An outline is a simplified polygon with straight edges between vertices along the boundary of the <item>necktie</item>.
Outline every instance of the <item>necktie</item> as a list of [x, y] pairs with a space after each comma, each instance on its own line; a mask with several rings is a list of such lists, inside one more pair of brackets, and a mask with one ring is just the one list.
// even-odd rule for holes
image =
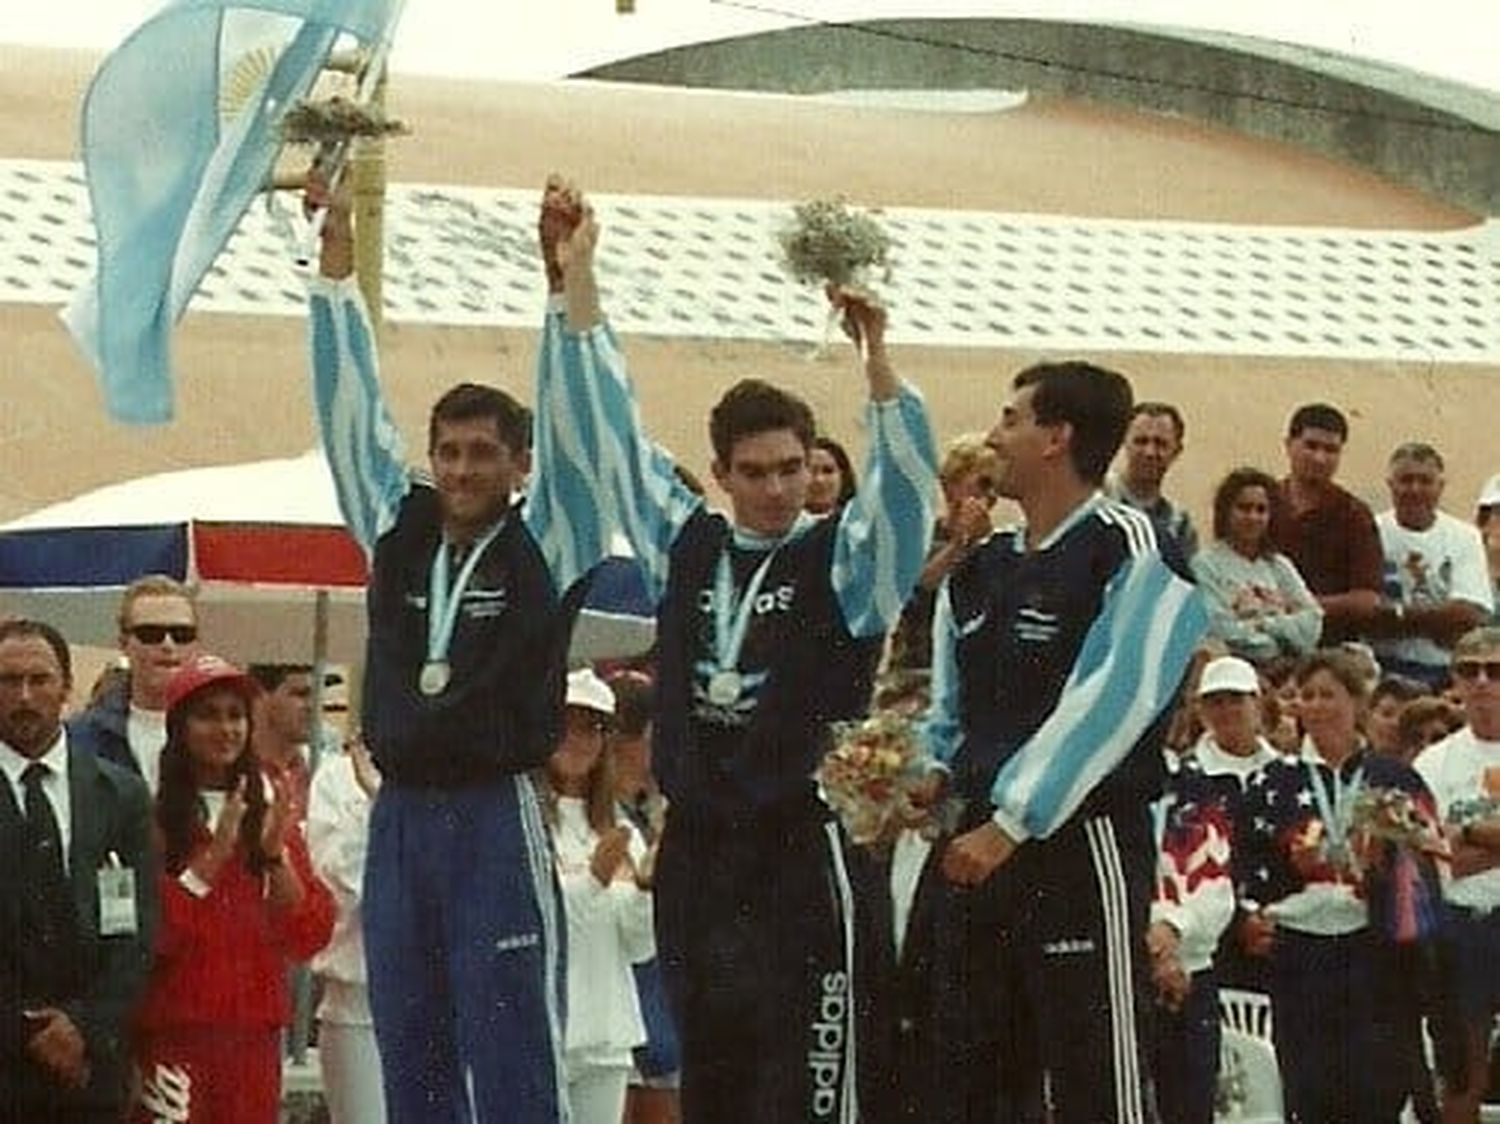
[[51, 802], [42, 786], [53, 770], [42, 762], [32, 762], [23, 773], [25, 828], [25, 848], [22, 858], [27, 911], [31, 922], [24, 937], [26, 973], [25, 990], [40, 1000], [58, 1000], [57, 988], [68, 976], [76, 919], [64, 866], [61, 835]]

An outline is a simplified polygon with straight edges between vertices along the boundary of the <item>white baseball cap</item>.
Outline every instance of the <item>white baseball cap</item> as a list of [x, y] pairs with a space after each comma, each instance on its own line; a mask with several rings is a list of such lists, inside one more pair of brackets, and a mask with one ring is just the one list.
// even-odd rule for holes
[[1259, 695], [1261, 690], [1258, 676], [1254, 668], [1243, 659], [1232, 656], [1222, 656], [1211, 661], [1204, 667], [1198, 683], [1197, 697], [1201, 698], [1209, 694], [1224, 693]]
[[1496, 506], [1500, 506], [1500, 472], [1489, 478], [1481, 490], [1476, 507], [1482, 509]]
[[612, 688], [591, 669], [586, 667], [568, 673], [565, 705], [596, 711], [611, 716], [615, 715], [615, 697]]

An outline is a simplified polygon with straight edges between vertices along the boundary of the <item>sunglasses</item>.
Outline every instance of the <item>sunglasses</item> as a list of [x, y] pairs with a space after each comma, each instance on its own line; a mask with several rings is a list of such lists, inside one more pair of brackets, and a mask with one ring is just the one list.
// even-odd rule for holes
[[197, 640], [198, 630], [195, 625], [176, 625], [143, 624], [132, 626], [125, 631], [139, 642], [149, 646], [161, 644], [169, 637], [178, 645], [185, 645]]
[[1495, 660], [1464, 660], [1456, 661], [1451, 668], [1453, 676], [1458, 679], [1466, 681], [1472, 681], [1477, 680], [1482, 672], [1490, 682], [1500, 682], [1500, 659]]

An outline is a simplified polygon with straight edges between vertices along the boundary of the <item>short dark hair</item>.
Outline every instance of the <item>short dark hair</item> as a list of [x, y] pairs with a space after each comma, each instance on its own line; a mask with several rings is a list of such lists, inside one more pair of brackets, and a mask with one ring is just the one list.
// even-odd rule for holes
[[1425, 684], [1410, 678], [1398, 675], [1386, 675], [1379, 680], [1370, 696], [1370, 703], [1373, 708], [1386, 698], [1391, 698], [1402, 704], [1408, 703], [1430, 694]]
[[1131, 422], [1138, 416], [1165, 417], [1171, 421], [1177, 441], [1181, 445], [1185, 438], [1185, 421], [1179, 409], [1171, 404], [1159, 401], [1143, 401], [1135, 404], [1129, 415]]
[[1069, 450], [1073, 468], [1085, 482], [1101, 483], [1124, 438], [1133, 405], [1133, 392], [1128, 380], [1118, 372], [1082, 361], [1035, 364], [1014, 376], [1013, 389], [1033, 388], [1032, 409], [1038, 423], [1046, 425], [1069, 424], [1073, 430]]
[[785, 429], [792, 431], [805, 449], [811, 448], [816, 432], [814, 414], [806, 402], [797, 396], [759, 379], [745, 379], [737, 383], [727, 391], [711, 411], [709, 422], [710, 437], [716, 459], [725, 467], [729, 467], [734, 446], [744, 438], [766, 432]]
[[438, 424], [485, 419], [494, 419], [499, 441], [514, 453], [528, 452], [532, 446], [532, 412], [504, 390], [491, 386], [465, 382], [452, 387], [442, 395], [432, 407], [429, 422], [429, 452], [436, 446]]
[[58, 663], [64, 684], [68, 686], [72, 685], [72, 673], [71, 654], [67, 641], [56, 628], [45, 622], [24, 618], [0, 619], [0, 642], [11, 639], [41, 639], [51, 648]]
[[628, 738], [640, 737], [654, 717], [656, 693], [652, 678], [643, 672], [623, 669], [606, 679], [615, 699], [615, 733], [617, 737]]
[[314, 670], [312, 664], [302, 663], [252, 663], [247, 666], [246, 673], [266, 692], [274, 692], [292, 675], [311, 674]]
[[1313, 403], [1301, 406], [1294, 411], [1288, 425], [1288, 438], [1295, 438], [1308, 429], [1317, 429], [1335, 433], [1343, 442], [1348, 440], [1348, 423], [1346, 417], [1338, 408], [1326, 403]]
[[1246, 466], [1231, 471], [1220, 483], [1215, 491], [1212, 507], [1213, 513], [1212, 529], [1215, 539], [1223, 540], [1227, 538], [1232, 507], [1240, 492], [1249, 487], [1260, 487], [1265, 490], [1270, 506], [1271, 518], [1275, 520], [1281, 505], [1279, 484], [1269, 473], [1257, 468]]
[[819, 435], [811, 442], [811, 447], [823, 450], [835, 461], [840, 473], [840, 488], [835, 502], [838, 507], [842, 507], [855, 495], [857, 488], [857, 478], [851, 459], [842, 444], [827, 435]]

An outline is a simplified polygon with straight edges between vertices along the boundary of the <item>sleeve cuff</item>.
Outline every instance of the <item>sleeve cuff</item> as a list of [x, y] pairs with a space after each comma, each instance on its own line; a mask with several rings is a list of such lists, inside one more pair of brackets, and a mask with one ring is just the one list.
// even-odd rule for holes
[[1179, 903], [1172, 903], [1158, 900], [1151, 903], [1150, 912], [1150, 923], [1166, 923], [1177, 932], [1179, 940], [1185, 939], [1190, 927], [1188, 911]]
[[178, 879], [180, 885], [192, 895], [200, 899], [206, 898], [212, 892], [212, 886], [189, 868], [184, 870]]
[[360, 294], [357, 278], [354, 274], [341, 278], [329, 278], [319, 273], [314, 273], [307, 278], [308, 293], [313, 296], [321, 296], [331, 300], [347, 300], [357, 298]]
[[991, 821], [1003, 831], [1012, 840], [1018, 845], [1028, 840], [1031, 836], [1020, 820], [1005, 810], [997, 807], [992, 814]]

